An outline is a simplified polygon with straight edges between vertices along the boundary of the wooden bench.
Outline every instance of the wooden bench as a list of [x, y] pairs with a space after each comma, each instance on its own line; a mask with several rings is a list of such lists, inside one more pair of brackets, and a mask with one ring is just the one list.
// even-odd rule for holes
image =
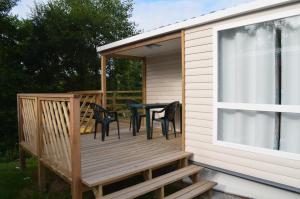
[[191, 165], [167, 174], [155, 178], [136, 185], [132, 186], [111, 194], [103, 196], [98, 196], [97, 199], [132, 199], [137, 197], [148, 193], [156, 190], [157, 198], [163, 198], [164, 196], [164, 187], [167, 185], [182, 179], [186, 177], [193, 176], [198, 174], [202, 168], [202, 167]]
[[211, 197], [211, 193], [212, 189], [217, 183], [209, 181], [202, 181], [198, 182], [185, 188], [166, 197], [164, 198], [167, 199], [191, 199], [200, 195], [206, 192], [209, 192], [209, 198]]

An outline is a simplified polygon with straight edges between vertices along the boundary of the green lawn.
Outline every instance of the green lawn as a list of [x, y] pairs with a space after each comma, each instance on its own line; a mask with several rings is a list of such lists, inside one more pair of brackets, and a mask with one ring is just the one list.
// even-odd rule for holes
[[0, 198], [3, 199], [65, 199], [70, 198], [69, 191], [67, 185], [61, 186], [60, 185], [61, 189], [57, 189], [50, 187], [48, 188], [52, 189], [49, 194], [45, 193], [42, 194], [38, 192], [37, 185], [37, 176], [36, 172], [37, 172], [36, 162], [32, 159], [27, 161], [27, 167], [25, 171], [21, 171], [19, 167], [18, 162], [0, 163]]

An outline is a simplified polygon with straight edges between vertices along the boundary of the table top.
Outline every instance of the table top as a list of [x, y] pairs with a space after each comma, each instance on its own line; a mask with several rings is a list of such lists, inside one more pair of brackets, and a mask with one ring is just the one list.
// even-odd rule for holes
[[170, 103], [154, 103], [144, 104], [140, 103], [142, 104], [130, 104], [129, 106], [133, 108], [137, 108], [139, 109], [144, 108], [148, 109], [149, 107], [149, 109], [154, 108], [163, 108], [169, 104]]

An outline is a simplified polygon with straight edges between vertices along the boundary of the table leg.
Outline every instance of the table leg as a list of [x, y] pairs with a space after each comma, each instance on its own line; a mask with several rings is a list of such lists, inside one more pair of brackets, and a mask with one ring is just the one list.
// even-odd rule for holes
[[146, 127], [147, 135], [147, 139], [151, 139], [152, 137], [151, 133], [150, 120], [150, 109], [148, 108], [146, 108]]
[[135, 110], [133, 113], [132, 128], [133, 137], [134, 136], [136, 136], [137, 128], [136, 130], [137, 122], [137, 118]]

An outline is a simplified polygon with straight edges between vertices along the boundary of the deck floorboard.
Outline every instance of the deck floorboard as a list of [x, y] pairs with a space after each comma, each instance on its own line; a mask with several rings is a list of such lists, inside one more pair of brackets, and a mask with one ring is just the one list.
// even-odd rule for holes
[[143, 129], [135, 136], [132, 135], [126, 125], [121, 125], [121, 139], [119, 140], [113, 126], [110, 134], [103, 143], [100, 139], [100, 135], [97, 133], [97, 139], [94, 139], [92, 134], [84, 135], [81, 136], [81, 158], [82, 178], [82, 182], [89, 187], [92, 187], [98, 185], [105, 185], [130, 176], [134, 174], [138, 174], [143, 171], [161, 166], [178, 160], [190, 156], [191, 154], [181, 151], [181, 136], [179, 133], [176, 139], [170, 131], [170, 137], [167, 141], [164, 136], [162, 136], [159, 128], [154, 134], [153, 139], [147, 140], [145, 130]]

